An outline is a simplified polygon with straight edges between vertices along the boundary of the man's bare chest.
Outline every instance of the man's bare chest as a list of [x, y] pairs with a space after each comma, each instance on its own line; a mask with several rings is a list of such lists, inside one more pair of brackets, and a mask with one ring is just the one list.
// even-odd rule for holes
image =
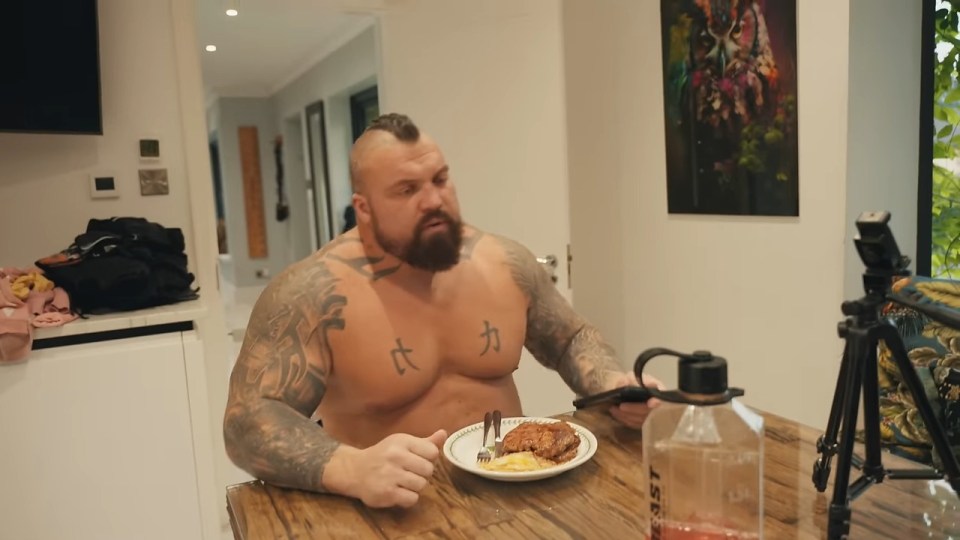
[[417, 360], [425, 365], [436, 364], [444, 369], [471, 368], [484, 371], [481, 366], [497, 362], [501, 358], [517, 359], [525, 336], [526, 313], [522, 303], [483, 295], [463, 295], [452, 301], [434, 305], [412, 299], [394, 298], [374, 295], [355, 299], [354, 309], [345, 309], [345, 327], [337, 345], [374, 364], [377, 357], [387, 357], [396, 375], [403, 376], [408, 369], [418, 370]]
[[333, 368], [329, 382], [331, 391], [365, 397], [360, 401], [389, 408], [411, 401], [424, 394], [442, 376], [456, 376], [479, 380], [498, 380], [510, 375], [518, 366], [524, 342], [526, 323], [526, 303], [519, 290], [509, 287], [497, 288], [480, 283], [439, 299], [424, 300], [398, 291], [373, 289], [349, 295], [343, 312], [345, 325], [332, 341]]

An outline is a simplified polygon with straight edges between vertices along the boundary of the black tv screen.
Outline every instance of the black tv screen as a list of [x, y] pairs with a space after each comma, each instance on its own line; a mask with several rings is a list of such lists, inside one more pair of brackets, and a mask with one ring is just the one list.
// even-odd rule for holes
[[0, 131], [12, 132], [102, 134], [102, 125], [97, 0], [0, 0]]

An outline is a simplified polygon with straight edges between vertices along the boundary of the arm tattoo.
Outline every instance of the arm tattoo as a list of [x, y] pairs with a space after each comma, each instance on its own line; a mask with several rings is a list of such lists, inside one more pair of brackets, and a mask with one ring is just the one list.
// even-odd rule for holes
[[241, 352], [231, 376], [229, 396], [224, 421], [224, 436], [229, 455], [237, 465], [261, 480], [281, 486], [323, 492], [322, 480], [324, 468], [340, 444], [309, 418], [325, 394], [327, 378], [334, 368], [334, 359], [329, 337], [330, 331], [346, 329], [343, 314], [348, 299], [337, 291], [338, 280], [328, 269], [323, 259], [314, 257], [301, 268], [283, 274], [266, 288], [254, 308]]
[[460, 253], [462, 258], [467, 259], [471, 258], [475, 247], [484, 234], [483, 232], [477, 229], [472, 229], [464, 238]]
[[600, 392], [609, 389], [607, 385], [622, 374], [624, 370], [617, 357], [614, 349], [606, 342], [595, 327], [585, 324], [574, 336], [566, 354], [562, 357], [557, 369], [560, 375], [576, 393], [582, 396]]
[[496, 237], [504, 250], [507, 264], [515, 282], [528, 300], [526, 337], [525, 346], [540, 363], [549, 368], [556, 370], [571, 389], [581, 396], [603, 391], [612, 380], [624, 372], [613, 348], [603, 339], [598, 330], [578, 315], [562, 295], [557, 291], [548, 274], [527, 249], [512, 240]]

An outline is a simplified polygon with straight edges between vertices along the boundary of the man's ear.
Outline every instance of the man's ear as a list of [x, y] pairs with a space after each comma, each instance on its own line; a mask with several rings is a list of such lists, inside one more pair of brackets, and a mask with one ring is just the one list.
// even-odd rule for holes
[[366, 198], [362, 195], [355, 193], [352, 196], [352, 201], [356, 214], [357, 222], [366, 225], [370, 224], [371, 218], [369, 203]]

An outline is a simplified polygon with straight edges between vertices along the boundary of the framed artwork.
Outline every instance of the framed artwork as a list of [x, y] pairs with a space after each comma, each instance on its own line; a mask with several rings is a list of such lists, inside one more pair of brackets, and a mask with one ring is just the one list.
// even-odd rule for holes
[[797, 61], [796, 0], [661, 0], [661, 36], [662, 40], [668, 205], [668, 213], [799, 216], [799, 183], [797, 129]]
[[139, 169], [139, 178], [141, 193], [142, 196], [169, 195], [169, 181], [166, 169]]

